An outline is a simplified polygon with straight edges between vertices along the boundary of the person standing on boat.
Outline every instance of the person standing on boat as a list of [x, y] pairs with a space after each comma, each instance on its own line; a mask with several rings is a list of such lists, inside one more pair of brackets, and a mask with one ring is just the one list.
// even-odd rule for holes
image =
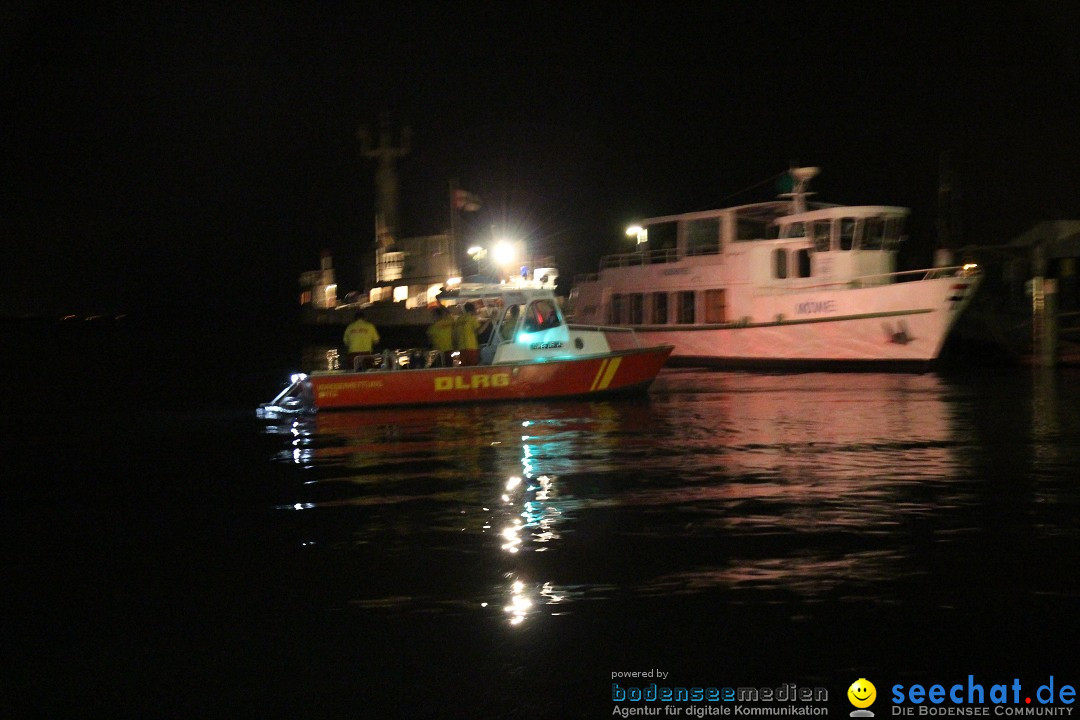
[[427, 328], [427, 336], [433, 349], [441, 354], [442, 365], [446, 366], [450, 365], [450, 355], [454, 350], [454, 335], [455, 323], [443, 305], [437, 305], [433, 310], [435, 321]]
[[464, 303], [462, 314], [455, 320], [454, 337], [454, 347], [460, 352], [461, 364], [466, 365], [479, 365], [480, 356], [478, 337], [481, 331], [482, 324], [477, 316], [476, 309], [473, 303]]
[[359, 369], [364, 355], [370, 355], [374, 347], [379, 341], [380, 337], [376, 327], [366, 319], [365, 314], [361, 311], [357, 311], [354, 316], [354, 320], [346, 327], [343, 336], [343, 340], [346, 347], [348, 364], [354, 371]]

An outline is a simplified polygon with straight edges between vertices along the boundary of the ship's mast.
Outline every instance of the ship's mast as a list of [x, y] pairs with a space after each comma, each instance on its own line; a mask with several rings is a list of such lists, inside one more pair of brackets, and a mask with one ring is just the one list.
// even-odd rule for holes
[[958, 207], [960, 192], [957, 179], [952, 170], [951, 156], [950, 152], [946, 151], [941, 154], [939, 163], [938, 206], [937, 228], [939, 248], [950, 250], [958, 249], [962, 241]]
[[364, 157], [375, 160], [378, 164], [375, 177], [376, 187], [376, 215], [375, 219], [377, 247], [385, 249], [393, 245], [399, 231], [398, 196], [398, 180], [394, 160], [408, 154], [411, 148], [411, 129], [406, 127], [401, 130], [399, 147], [394, 146], [388, 113], [383, 113], [380, 124], [379, 145], [372, 147], [370, 130], [364, 125], [357, 132]]
[[810, 181], [820, 173], [820, 168], [814, 167], [793, 167], [788, 171], [795, 185], [790, 193], [781, 194], [781, 197], [791, 197], [792, 214], [804, 213], [808, 210], [807, 197], [813, 194], [807, 190]]

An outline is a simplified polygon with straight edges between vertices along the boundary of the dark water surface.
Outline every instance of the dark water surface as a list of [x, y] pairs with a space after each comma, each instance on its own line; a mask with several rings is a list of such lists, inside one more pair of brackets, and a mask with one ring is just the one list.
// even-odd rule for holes
[[1080, 373], [952, 367], [940, 374], [754, 374], [666, 370], [647, 398], [607, 402], [538, 403], [334, 414], [265, 424], [254, 419], [254, 406], [278, 390], [286, 364], [162, 362], [149, 373], [132, 338], [121, 337], [98, 352], [33, 358], [33, 342], [5, 352], [5, 660], [0, 705], [4, 717], [536, 717], [611, 717], [613, 673], [657, 668], [681, 686], [820, 686], [829, 689], [829, 715], [847, 717], [846, 687], [862, 676], [877, 684], [877, 717], [887, 716], [892, 684], [1020, 681], [1032, 690], [1051, 676], [1078, 685]]

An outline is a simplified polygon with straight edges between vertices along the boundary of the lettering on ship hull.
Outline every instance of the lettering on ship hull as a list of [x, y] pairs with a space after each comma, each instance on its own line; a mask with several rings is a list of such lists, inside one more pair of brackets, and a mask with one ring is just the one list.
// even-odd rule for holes
[[446, 376], [438, 376], [434, 378], [434, 391], [470, 390], [493, 387], [507, 387], [510, 383], [510, 373], [478, 374]]
[[795, 306], [795, 314], [799, 315], [804, 314], [832, 313], [836, 313], [835, 300], [829, 300], [822, 301], [818, 300], [812, 300], [797, 303]]
[[382, 380], [354, 380], [352, 381], [325, 383], [319, 386], [317, 392], [317, 397], [321, 400], [335, 399], [340, 393], [346, 391], [361, 391], [367, 389], [374, 389], [383, 387]]

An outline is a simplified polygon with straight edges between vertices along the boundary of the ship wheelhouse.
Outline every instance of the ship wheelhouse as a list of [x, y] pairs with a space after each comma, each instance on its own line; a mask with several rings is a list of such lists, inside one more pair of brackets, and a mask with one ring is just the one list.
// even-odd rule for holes
[[773, 294], [793, 292], [810, 287], [866, 287], [895, 281], [896, 255], [908, 209], [889, 206], [846, 206], [803, 202], [802, 211], [793, 213], [790, 201], [774, 201], [730, 208], [646, 219], [635, 228], [639, 247], [635, 252], [604, 256], [600, 265], [602, 296], [573, 298], [575, 310], [591, 304], [592, 318], [609, 324], [642, 326], [735, 324], [757, 320], [754, 299]]

